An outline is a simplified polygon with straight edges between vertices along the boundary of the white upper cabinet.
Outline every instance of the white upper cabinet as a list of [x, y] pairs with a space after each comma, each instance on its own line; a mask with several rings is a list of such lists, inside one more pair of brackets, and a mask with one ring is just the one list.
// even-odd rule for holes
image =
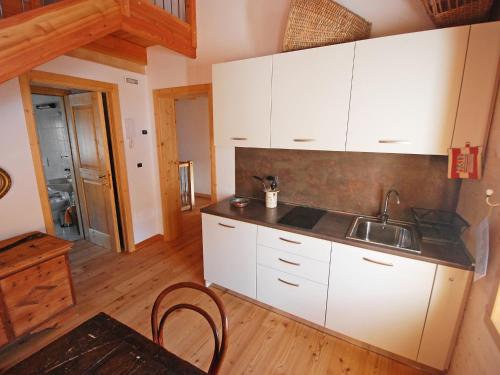
[[215, 146], [258, 147], [265, 148], [270, 147], [271, 84], [272, 68], [272, 56], [262, 57], [213, 65], [212, 77], [213, 85], [214, 125]]
[[355, 151], [445, 155], [451, 144], [457, 110], [470, 26], [463, 26], [373, 39], [356, 42], [347, 142], [347, 151]]
[[345, 151], [345, 141], [347, 125], [354, 53], [354, 43], [345, 44], [286, 53], [273, 56], [272, 101], [271, 132], [271, 148]]
[[472, 25], [470, 35], [461, 93], [453, 139], [453, 147], [463, 147], [466, 142], [470, 142], [472, 146], [485, 145], [492, 112], [493, 101], [495, 94], [500, 54], [500, 21], [488, 23]]

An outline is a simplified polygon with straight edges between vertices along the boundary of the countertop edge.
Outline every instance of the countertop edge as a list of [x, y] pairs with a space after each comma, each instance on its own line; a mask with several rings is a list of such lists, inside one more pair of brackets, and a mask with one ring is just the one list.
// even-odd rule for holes
[[[470, 265], [461, 264], [437, 258], [429, 257], [420, 254], [396, 250], [373, 244], [369, 244], [364, 242], [315, 232], [292, 227], [281, 224], [271, 223], [261, 220], [238, 216], [219, 211], [213, 208], [215, 206], [229, 200], [229, 198], [199, 209], [201, 213], [217, 216], [248, 223], [285, 231], [342, 244], [348, 245], [365, 249], [389, 254], [431, 263], [469, 271], [474, 271], [475, 267], [475, 262], [470, 254], [464, 246], [464, 254], [470, 261]], [[339, 215], [343, 215], [348, 217], [365, 216], [338, 212], [327, 210], [329, 212]], [[347, 228], [344, 234], [346, 234], [349, 228]]]

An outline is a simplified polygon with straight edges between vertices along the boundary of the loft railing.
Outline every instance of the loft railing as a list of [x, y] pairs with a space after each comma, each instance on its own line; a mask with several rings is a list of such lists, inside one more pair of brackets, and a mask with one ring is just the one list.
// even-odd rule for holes
[[[27, 11], [48, 5], [62, 0], [0, 0], [0, 18], [4, 18]], [[149, 0], [156, 6], [166, 11], [180, 20], [187, 23], [190, 23], [187, 7], [189, 0]]]
[[186, 0], [151, 0], [155, 5], [163, 9], [177, 18], [187, 23], [186, 8]]

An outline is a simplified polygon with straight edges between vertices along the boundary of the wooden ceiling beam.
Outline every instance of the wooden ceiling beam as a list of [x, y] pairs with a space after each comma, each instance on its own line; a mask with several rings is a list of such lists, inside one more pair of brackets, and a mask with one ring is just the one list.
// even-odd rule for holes
[[147, 52], [146, 48], [112, 35], [108, 35], [82, 47], [84, 49], [111, 56], [120, 59], [127, 60], [136, 64], [144, 66], [147, 65]]
[[171, 15], [165, 11], [158, 12], [158, 8], [151, 3], [140, 0], [129, 0], [127, 10], [130, 16], [124, 14], [122, 26], [122, 30], [130, 34], [180, 53], [188, 57], [196, 58], [196, 45], [192, 39], [192, 30], [190, 25], [177, 19], [175, 16]]
[[120, 58], [96, 51], [90, 50], [84, 47], [82, 47], [66, 53], [66, 55], [77, 58], [101, 64], [110, 66], [129, 71], [142, 74], [145, 74], [145, 65], [133, 62], [126, 59]]
[[26, 71], [51, 60], [76, 48], [89, 43], [115, 31], [119, 30], [122, 22], [121, 6], [119, 0], [67, 0], [10, 17], [0, 21], [0, 83], [12, 78]]

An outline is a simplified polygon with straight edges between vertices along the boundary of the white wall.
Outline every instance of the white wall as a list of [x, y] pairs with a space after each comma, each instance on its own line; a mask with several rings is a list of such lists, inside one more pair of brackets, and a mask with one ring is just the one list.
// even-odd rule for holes
[[18, 80], [14, 79], [0, 85], [0, 117], [1, 121], [0, 150], [0, 167], [10, 174], [12, 181], [11, 189], [0, 201], [0, 240], [31, 231], [44, 231], [45, 227], [35, 177], [25, 120]]
[[196, 193], [210, 194], [211, 190], [211, 175], [209, 125], [208, 96], [202, 96], [191, 99], [184, 99], [176, 101], [175, 107], [176, 115], [177, 140], [179, 159], [183, 161], [192, 160], [194, 168], [194, 188]]
[[[290, 0], [199, 0], [197, 4], [197, 30], [198, 38], [197, 59], [193, 60], [161, 47], [148, 47], [148, 61], [147, 74], [149, 83], [152, 88], [165, 88], [211, 82], [211, 64], [272, 54], [281, 52], [282, 39], [288, 17]], [[425, 30], [434, 28], [419, 0], [386, 0], [382, 1], [350, 0], [337, 1], [372, 22], [372, 37]], [[217, 192], [218, 200], [234, 194], [234, 148], [223, 149], [216, 147]]]
[[[290, 0], [199, 0], [197, 4], [197, 28], [198, 38], [197, 59], [193, 60], [161, 47], [148, 47], [148, 65], [147, 72], [152, 88], [163, 88], [211, 82], [211, 64], [271, 54], [281, 52], [282, 40], [288, 17]], [[376, 37], [432, 29], [434, 27], [419, 0], [389, 0], [377, 1], [355, 0], [338, 0], [338, 2], [372, 22], [372, 37]]]
[[355, 0], [334, 0], [338, 3], [344, 6], [372, 23], [371, 37], [377, 37], [420, 31], [436, 28], [427, 14], [421, 0], [387, 0], [377, 1]]
[[[160, 195], [157, 180], [157, 171], [154, 134], [151, 129], [152, 121], [152, 111], [151, 96], [145, 76], [106, 66], [69, 57], [62, 56], [36, 69], [40, 70], [114, 83], [118, 84], [123, 124], [128, 119], [132, 119], [135, 124], [133, 149], [126, 146], [126, 158], [135, 242], [139, 242], [157, 233], [162, 233]], [[3, 165], [3, 154], [10, 155], [22, 149], [22, 158], [14, 159], [15, 163], [10, 168], [25, 179], [21, 188], [27, 193], [29, 189], [30, 195], [15, 191], [5, 196], [10, 200], [17, 196], [16, 203], [9, 203], [18, 208], [19, 217], [31, 216], [30, 212], [34, 211], [32, 199], [36, 198], [36, 215], [40, 215], [38, 198], [30, 151], [25, 147], [28, 141], [17, 79], [6, 84], [0, 85], [2, 96], [0, 103], [0, 110], [2, 121], [9, 116], [16, 120], [3, 122], [3, 127], [9, 127], [9, 132], [16, 133], [17, 139], [9, 141], [4, 135], [8, 133], [2, 129], [2, 143], [6, 142], [0, 151], [2, 156], [1, 161]], [[28, 230], [30, 226], [24, 225], [24, 220], [12, 221], [10, 212], [0, 209], [0, 222], [9, 221], [9, 231], [0, 226], [0, 237], [4, 238]], [[125, 76], [132, 77], [139, 81], [139, 86], [125, 83]], [[44, 229], [40, 216], [35, 219], [38, 229]], [[148, 135], [141, 135], [141, 129], [148, 129]], [[144, 163], [142, 168], [135, 167], [138, 162]], [[0, 202], [0, 207], [6, 204], [3, 198]]]
[[465, 243], [474, 257], [477, 252], [477, 240], [478, 226], [487, 216], [489, 223], [489, 252], [487, 275], [473, 283], [467, 304], [462, 325], [450, 366], [449, 375], [467, 375], [471, 374], [492, 375], [499, 373], [500, 357], [500, 333], [496, 332], [490, 318], [500, 280], [500, 206], [491, 211], [485, 202], [485, 189], [493, 189], [495, 193], [492, 202], [500, 201], [500, 90], [497, 96], [496, 105], [485, 158], [484, 174], [481, 180], [463, 180], [457, 210], [472, 226], [464, 234]]

